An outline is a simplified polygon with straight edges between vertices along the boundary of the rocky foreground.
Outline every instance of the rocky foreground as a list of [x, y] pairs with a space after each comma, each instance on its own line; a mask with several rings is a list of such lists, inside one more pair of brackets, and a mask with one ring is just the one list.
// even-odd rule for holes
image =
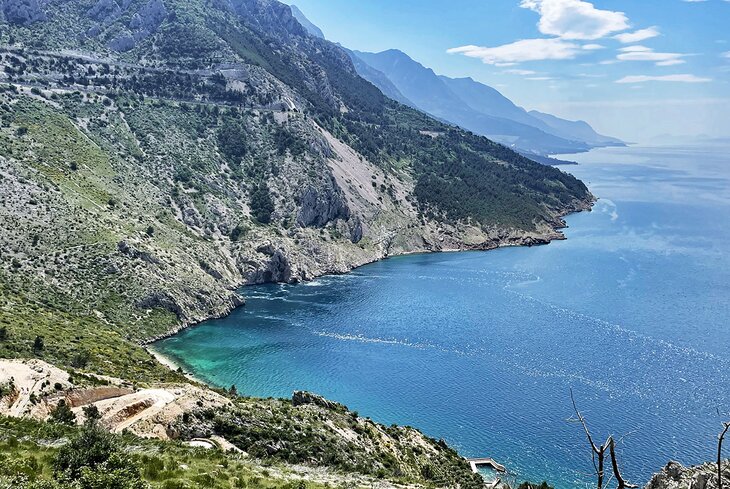
[[[677, 462], [670, 462], [658, 473], [653, 476], [651, 480], [645, 487], [645, 489], [715, 489], [719, 487], [717, 469], [717, 464], [708, 463], [696, 466], [686, 467]], [[722, 475], [723, 487], [730, 487], [730, 460], [722, 466]]]

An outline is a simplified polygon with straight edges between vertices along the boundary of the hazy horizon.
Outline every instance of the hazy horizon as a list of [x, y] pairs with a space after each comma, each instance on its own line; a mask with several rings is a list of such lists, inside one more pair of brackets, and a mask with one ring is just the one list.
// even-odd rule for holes
[[380, 0], [344, 4], [333, 0], [298, 0], [286, 2], [297, 6], [329, 39], [352, 49], [375, 52], [396, 48], [439, 74], [454, 77], [469, 77], [498, 89], [518, 105], [574, 120], [585, 120], [601, 133], [637, 143], [655, 142], [679, 137], [692, 139], [730, 137], [730, 37], [725, 30], [730, 18], [730, 0], [709, 0], [617, 1], [551, 0], [465, 0], [456, 7], [440, 0], [391, 2]]

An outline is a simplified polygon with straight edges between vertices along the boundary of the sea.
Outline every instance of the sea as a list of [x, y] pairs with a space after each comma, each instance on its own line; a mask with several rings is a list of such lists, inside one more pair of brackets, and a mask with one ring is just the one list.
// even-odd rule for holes
[[567, 216], [566, 240], [536, 247], [513, 247], [484, 252], [437, 253], [393, 257], [338, 276], [327, 276], [299, 285], [270, 284], [243, 288], [248, 303], [224, 318], [205, 322], [158, 343], [154, 347], [199, 378], [220, 387], [234, 385], [244, 395], [289, 397], [294, 390], [313, 390], [379, 422], [415, 426], [430, 436], [444, 439], [466, 457], [492, 457], [509, 469], [508, 480], [547, 481], [557, 488], [590, 487], [594, 479], [590, 448], [581, 425], [576, 422], [571, 394], [597, 441], [614, 435], [623, 476], [631, 482], [644, 484], [671, 459], [688, 465], [714, 460], [720, 422], [730, 420], [730, 144], [719, 141], [677, 146], [637, 146], [602, 149], [568, 157], [580, 164], [560, 167], [584, 181], [598, 200], [592, 211]]

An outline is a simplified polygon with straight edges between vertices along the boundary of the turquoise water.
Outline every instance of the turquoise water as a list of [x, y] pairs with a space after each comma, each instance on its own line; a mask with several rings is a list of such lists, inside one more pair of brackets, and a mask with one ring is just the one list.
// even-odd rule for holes
[[593, 212], [569, 216], [568, 240], [541, 247], [399, 257], [363, 267], [348, 275], [325, 277], [303, 285], [269, 285], [246, 288], [248, 304], [222, 320], [210, 321], [157, 344], [158, 348], [201, 378], [220, 386], [236, 384], [240, 392], [257, 396], [290, 396], [294, 388], [319, 392], [381, 422], [414, 425], [433, 437], [443, 437], [466, 456], [492, 456], [523, 478], [550, 481], [560, 487], [584, 487], [591, 471], [590, 457], [580, 427], [568, 421], [572, 414], [569, 393], [571, 387], [597, 439], [612, 434], [622, 438], [619, 451], [626, 477], [643, 484], [671, 458], [688, 464], [711, 460], [720, 423], [717, 410], [730, 413], [730, 161], [724, 148], [676, 148], [612, 148], [578, 156], [582, 166], [566, 167], [601, 197]]

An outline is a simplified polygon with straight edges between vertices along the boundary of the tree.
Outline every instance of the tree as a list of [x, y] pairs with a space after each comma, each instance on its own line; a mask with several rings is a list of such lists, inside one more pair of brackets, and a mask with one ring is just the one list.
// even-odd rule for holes
[[271, 199], [268, 187], [265, 183], [260, 183], [254, 190], [251, 195], [251, 209], [256, 220], [263, 224], [267, 224], [271, 222], [271, 216], [274, 210], [274, 205]]
[[718, 489], [723, 489], [722, 459], [722, 447], [724, 438], [730, 429], [730, 422], [723, 422], [723, 429], [718, 436], [717, 459], [717, 467], [718, 485]]
[[237, 389], [235, 384], [233, 384], [229, 389], [229, 394], [232, 396], [237, 396], [238, 394]]
[[55, 423], [73, 425], [76, 420], [76, 416], [68, 405], [64, 399], [58, 401], [57, 406], [51, 411], [50, 416], [50, 420]]
[[604, 463], [607, 450], [609, 453], [614, 477], [617, 483], [617, 489], [627, 489], [639, 487], [625, 481], [621, 475], [615, 451], [615, 441], [612, 435], [609, 435], [605, 443], [599, 446], [596, 445], [591, 434], [586, 421], [582, 414], [578, 409], [571, 388], [570, 395], [576, 417], [576, 421], [580, 423], [582, 426], [592, 451], [592, 460], [597, 478], [597, 489], [602, 489], [604, 485]]
[[240, 164], [242, 158], [246, 155], [247, 151], [246, 131], [240, 124], [231, 122], [226, 124], [217, 131], [218, 146], [222, 154], [227, 158], [229, 162], [236, 164]]
[[129, 455], [121, 451], [116, 439], [113, 435], [104, 431], [95, 424], [87, 424], [79, 434], [68, 443], [60, 448], [56, 457], [53, 462], [54, 476], [58, 481], [71, 483], [77, 481], [73, 487], [81, 489], [145, 489], [149, 487], [141, 478], [139, 467]]
[[95, 425], [97, 421], [101, 419], [101, 415], [97, 406], [91, 403], [90, 405], [83, 407], [82, 410], [86, 419], [85, 424], [88, 426]]
[[8, 339], [8, 334], [7, 327], [5, 326], [0, 326], [0, 341], [4, 341]]
[[44, 338], [41, 336], [36, 336], [34, 341], [33, 348], [34, 352], [37, 353], [43, 350], [44, 348]]

